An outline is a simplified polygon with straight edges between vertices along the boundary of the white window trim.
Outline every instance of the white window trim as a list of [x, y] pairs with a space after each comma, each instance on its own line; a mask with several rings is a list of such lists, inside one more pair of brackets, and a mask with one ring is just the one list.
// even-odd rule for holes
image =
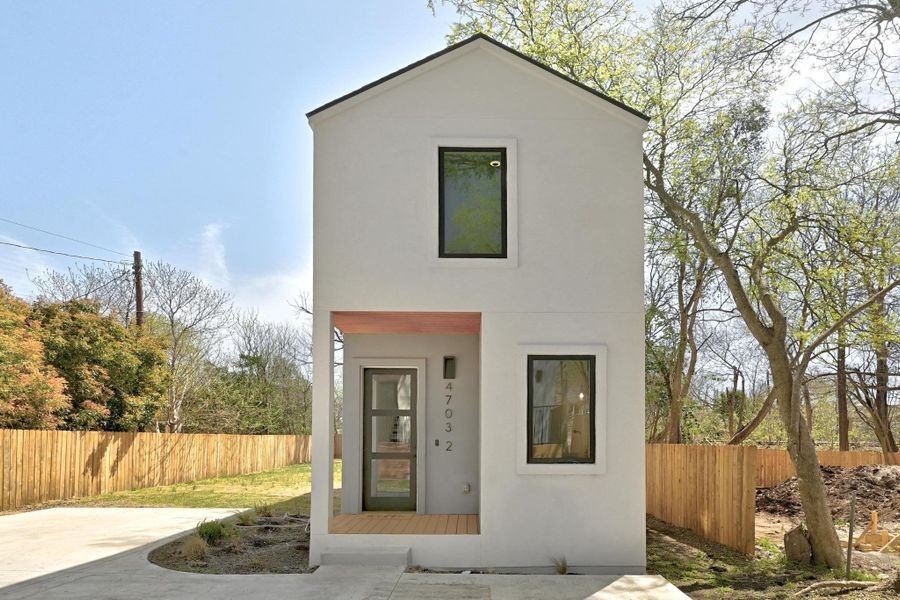
[[[516, 363], [516, 445], [516, 459], [517, 475], [602, 475], [606, 473], [606, 429], [607, 415], [606, 362], [606, 346], [602, 344], [519, 344]], [[595, 440], [595, 463], [589, 464], [548, 463], [532, 464], [527, 463], [527, 448], [528, 440], [527, 421], [528, 399], [528, 371], [527, 356], [538, 355], [595, 355]]]
[[[505, 268], [516, 268], [518, 264], [518, 221], [517, 198], [517, 142], [515, 138], [472, 138], [441, 137], [430, 139], [430, 173], [427, 179], [428, 191], [424, 197], [428, 199], [428, 228], [426, 256], [430, 257], [431, 267], [456, 267], [475, 268], [482, 267]], [[506, 191], [507, 229], [507, 258], [484, 258], [438, 257], [439, 235], [439, 202], [438, 147], [502, 147], [506, 149], [506, 164], [507, 181]]]

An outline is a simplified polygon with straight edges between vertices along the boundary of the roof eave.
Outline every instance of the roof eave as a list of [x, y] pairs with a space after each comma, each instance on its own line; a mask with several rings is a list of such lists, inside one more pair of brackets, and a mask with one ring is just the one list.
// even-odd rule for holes
[[483, 33], [477, 33], [472, 36], [425, 57], [415, 62], [322, 105], [306, 113], [307, 119], [311, 120], [314, 117], [342, 103], [381, 85], [393, 79], [476, 41], [482, 40], [510, 53], [547, 72], [647, 122], [650, 117], [620, 101], [606, 95], [526, 55], [498, 41]]

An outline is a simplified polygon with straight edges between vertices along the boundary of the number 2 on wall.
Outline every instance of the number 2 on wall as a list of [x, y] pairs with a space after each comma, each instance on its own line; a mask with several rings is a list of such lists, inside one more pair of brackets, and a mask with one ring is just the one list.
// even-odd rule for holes
[[452, 451], [452, 441], [447, 441], [446, 444], [447, 444], [445, 450], [449, 452]]

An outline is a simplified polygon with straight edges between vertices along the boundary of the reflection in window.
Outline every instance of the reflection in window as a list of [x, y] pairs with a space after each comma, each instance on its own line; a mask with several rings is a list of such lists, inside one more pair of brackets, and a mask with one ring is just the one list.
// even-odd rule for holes
[[373, 459], [372, 464], [372, 478], [370, 494], [374, 497], [406, 497], [410, 495], [411, 467], [411, 460], [401, 459]]
[[411, 406], [412, 380], [411, 376], [407, 374], [400, 375], [393, 373], [373, 375], [373, 387], [372, 408], [377, 410], [392, 409], [409, 410]]
[[439, 151], [439, 253], [440, 257], [505, 258], [507, 254], [506, 197], [506, 148], [451, 148], [441, 147]]
[[528, 355], [528, 463], [594, 463], [594, 457], [595, 361], [594, 355], [565, 356], [547, 355]]

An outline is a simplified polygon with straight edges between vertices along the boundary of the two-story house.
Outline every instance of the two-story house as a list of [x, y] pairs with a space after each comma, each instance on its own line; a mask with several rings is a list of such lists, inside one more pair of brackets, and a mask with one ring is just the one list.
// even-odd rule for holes
[[[563, 557], [571, 567], [613, 572], [642, 572], [645, 565], [643, 252], [641, 142], [648, 118], [636, 110], [584, 86], [483, 35], [473, 36], [308, 113], [314, 136], [314, 380], [311, 563], [401, 563], [438, 567], [547, 568]], [[334, 506], [333, 444], [336, 355], [342, 359], [343, 459], [339, 511]], [[334, 329], [340, 332], [343, 347], [335, 355]]]

